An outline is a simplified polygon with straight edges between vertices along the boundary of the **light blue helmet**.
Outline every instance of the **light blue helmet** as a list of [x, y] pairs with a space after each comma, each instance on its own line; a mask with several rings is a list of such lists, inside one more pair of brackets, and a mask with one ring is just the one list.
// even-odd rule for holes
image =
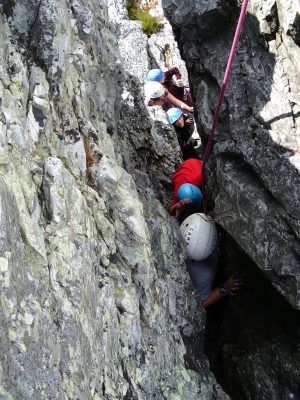
[[180, 186], [178, 192], [178, 200], [189, 199], [192, 201], [191, 206], [198, 206], [201, 204], [202, 196], [201, 189], [200, 191], [199, 187], [189, 183], [185, 183]]
[[164, 76], [163, 72], [159, 69], [153, 69], [149, 71], [147, 75], [147, 80], [150, 81], [156, 81], [160, 82], [163, 78]]
[[174, 108], [170, 108], [167, 112], [169, 123], [172, 124], [176, 122], [182, 115], [183, 113], [181, 109], [172, 107]]

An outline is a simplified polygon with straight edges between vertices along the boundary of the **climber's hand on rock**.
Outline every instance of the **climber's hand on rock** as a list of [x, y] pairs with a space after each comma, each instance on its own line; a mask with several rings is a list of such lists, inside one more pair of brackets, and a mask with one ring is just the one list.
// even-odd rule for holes
[[189, 116], [187, 120], [186, 119], [186, 124], [189, 125], [191, 125], [193, 122], [194, 121], [193, 116]]
[[181, 87], [185, 86], [184, 85], [182, 79], [175, 79], [175, 82], [176, 86]]
[[190, 199], [183, 199], [176, 203], [171, 207], [170, 214], [174, 216], [178, 219], [181, 217], [185, 209], [186, 205], [192, 202], [192, 200]]
[[224, 283], [224, 287], [230, 295], [236, 295], [243, 284], [243, 280], [239, 277], [237, 273], [234, 273], [234, 274], [230, 276], [228, 280]]

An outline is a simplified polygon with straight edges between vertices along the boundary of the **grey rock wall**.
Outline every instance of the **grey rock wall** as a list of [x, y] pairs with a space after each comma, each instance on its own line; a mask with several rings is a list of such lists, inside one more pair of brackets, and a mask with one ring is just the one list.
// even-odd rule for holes
[[[208, 352], [213, 370], [232, 397], [238, 399], [280, 399], [297, 398], [300, 388], [299, 357], [299, 284], [300, 275], [299, 252], [299, 196], [300, 192], [299, 161], [299, 108], [300, 104], [299, 77], [300, 59], [299, 38], [299, 1], [268, 1], [250, 0], [244, 28], [240, 40], [230, 80], [226, 92], [212, 154], [209, 160], [207, 172], [209, 205], [215, 219], [225, 230], [222, 257], [227, 268], [239, 269], [244, 279], [244, 287], [235, 301], [229, 301], [220, 322], [208, 326], [209, 337]], [[218, 97], [242, 1], [184, 1], [162, 0], [164, 9], [171, 23], [183, 57], [187, 65], [192, 91], [196, 101], [198, 126], [204, 143], [210, 131]]]
[[141, 22], [137, 21], [129, 20], [126, 4], [126, 0], [108, 0], [108, 6], [109, 18], [116, 34], [118, 38], [119, 49], [123, 65], [128, 75], [135, 77], [141, 83], [145, 83], [148, 71], [152, 68], [159, 68], [164, 71], [175, 66], [179, 68], [185, 85], [188, 86], [188, 77], [185, 63], [181, 58], [177, 43], [174, 39], [172, 28], [169, 22], [165, 17], [160, 1], [147, 0], [139, 2], [140, 6], [156, 17], [159, 25], [158, 32], [153, 34], [148, 38], [143, 32]]
[[183, 341], [196, 335], [201, 340], [205, 323], [205, 314], [197, 306], [184, 265], [185, 250], [164, 206], [169, 207], [171, 172], [180, 161], [179, 147], [173, 132], [167, 124], [165, 115], [154, 108], [150, 114], [143, 105], [140, 81], [125, 73], [118, 47], [121, 39], [115, 35], [118, 26], [110, 24], [106, 3], [101, 1], [59, 0], [21, 0], [13, 2], [4, 0], [1, 4], [0, 39], [0, 295], [1, 338], [0, 365], [0, 397], [4, 399], [204, 399], [228, 399], [216, 382], [203, 355], [194, 371], [187, 366], [187, 348]]
[[[300, 136], [299, 123], [300, 92], [299, 81], [300, 56], [299, 41], [299, 1], [266, 1], [250, 0], [244, 27], [223, 106], [213, 153], [208, 167], [210, 196], [216, 221], [233, 237], [286, 298], [294, 308], [299, 309], [300, 249], [299, 245], [300, 211], [299, 140]], [[197, 117], [204, 142], [209, 134], [239, 12], [236, 1], [183, 1], [163, 0], [163, 5], [167, 16], [171, 22], [183, 57], [187, 64], [194, 96], [197, 104]]]

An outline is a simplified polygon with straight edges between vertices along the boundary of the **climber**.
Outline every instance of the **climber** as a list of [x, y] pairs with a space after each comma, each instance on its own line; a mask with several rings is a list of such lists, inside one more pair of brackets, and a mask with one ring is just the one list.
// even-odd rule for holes
[[184, 87], [180, 71], [177, 67], [173, 67], [163, 73], [160, 69], [153, 69], [148, 72], [147, 77], [147, 81], [157, 81], [164, 85], [165, 88], [176, 98], [182, 101], [191, 107], [193, 104], [189, 88]]
[[175, 129], [177, 136], [178, 141], [181, 149], [184, 161], [190, 158], [199, 158], [199, 147], [198, 150], [194, 148], [197, 146], [197, 140], [192, 137], [194, 130], [193, 117], [190, 115], [184, 115], [182, 111], [178, 108], [172, 108], [167, 111], [168, 119]]
[[183, 102], [177, 99], [166, 89], [165, 89], [163, 85], [158, 82], [154, 81], [147, 81], [145, 85], [145, 105], [150, 106], [157, 105], [162, 107], [166, 111], [174, 105], [189, 113], [193, 112], [193, 107], [189, 106]]
[[[228, 294], [232, 295], [236, 295], [239, 289], [242, 284], [242, 280], [235, 274], [231, 275], [223, 284], [212, 290], [213, 284], [218, 267], [218, 259], [216, 249], [206, 258], [201, 260], [192, 253], [188, 253], [188, 257], [186, 261], [186, 266], [194, 286], [197, 292], [197, 296], [201, 305], [205, 308], [209, 306]], [[200, 187], [202, 180], [202, 161], [198, 159], [188, 159], [179, 166], [173, 174], [172, 183], [174, 193], [170, 213], [176, 220], [178, 226], [180, 221], [187, 215], [196, 213], [201, 207], [201, 196], [195, 191], [193, 186]], [[187, 243], [194, 239], [193, 235], [199, 235], [198, 231], [193, 226], [189, 226], [192, 227], [190, 234], [186, 239]], [[182, 185], [190, 183], [190, 190], [184, 190], [183, 195], [180, 193]], [[197, 204], [196, 198], [200, 199]], [[185, 197], [184, 193], [188, 193]]]
[[[172, 178], [173, 198], [170, 211], [170, 214], [180, 220], [184, 217], [184, 214], [189, 213], [187, 205], [192, 201], [186, 198], [180, 199], [178, 197], [178, 193], [179, 189], [183, 184], [188, 183], [196, 186], [200, 188], [202, 183], [202, 161], [195, 158], [191, 158], [184, 161], [175, 171]], [[196, 212], [201, 209], [201, 203], [200, 200], [198, 205], [193, 207], [193, 211]]]
[[165, 112], [166, 111], [171, 107], [172, 107], [170, 102], [168, 100], [166, 94], [166, 89], [158, 82], [150, 82], [145, 84], [145, 105], [148, 106], [159, 106], [163, 108]]
[[238, 294], [238, 292], [243, 283], [242, 279], [235, 273], [233, 274], [223, 283], [214, 288], [213, 287], [214, 282], [218, 267], [218, 258], [215, 251], [211, 256], [203, 260], [198, 261], [188, 258], [186, 261], [187, 270], [197, 293], [198, 300], [202, 307], [206, 308], [219, 300], [229, 294], [233, 296]]

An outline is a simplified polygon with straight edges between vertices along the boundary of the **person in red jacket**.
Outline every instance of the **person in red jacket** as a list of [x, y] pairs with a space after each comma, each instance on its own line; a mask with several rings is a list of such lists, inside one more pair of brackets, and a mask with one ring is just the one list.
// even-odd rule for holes
[[[218, 268], [218, 258], [215, 250], [209, 257], [204, 260], [198, 261], [187, 258], [186, 263], [187, 269], [197, 293], [197, 296], [202, 307], [206, 308], [227, 295], [236, 295], [244, 281], [236, 274], [232, 274], [224, 283], [213, 289], [213, 284]], [[187, 207], [192, 201], [189, 199], [178, 200], [178, 191], [182, 184], [189, 183], [201, 188], [202, 180], [202, 160], [192, 158], [183, 162], [175, 171], [172, 178], [173, 196], [170, 212], [171, 216], [175, 216], [179, 227], [179, 220], [181, 221], [189, 214], [200, 211], [201, 205], [199, 205], [198, 210], [194, 205], [193, 208]]]
[[[178, 191], [181, 185], [185, 183], [190, 183], [201, 188], [202, 182], [202, 160], [191, 158], [186, 160], [177, 168], [173, 174], [172, 180], [173, 194], [173, 199], [171, 205], [170, 214], [174, 216], [178, 219], [182, 219], [186, 209], [187, 204], [191, 203], [191, 200], [187, 199], [178, 200]], [[193, 212], [197, 212], [196, 208]], [[199, 203], [199, 210], [201, 206]]]

